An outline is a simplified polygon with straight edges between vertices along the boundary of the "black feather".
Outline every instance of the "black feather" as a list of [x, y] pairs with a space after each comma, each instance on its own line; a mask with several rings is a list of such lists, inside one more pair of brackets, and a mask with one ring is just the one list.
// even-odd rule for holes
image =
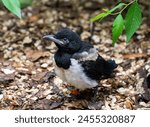
[[79, 35], [76, 33], [68, 29], [62, 29], [62, 30], [58, 32], [55, 36], [55, 38], [61, 40], [65, 38], [67, 38], [70, 43], [67, 44], [61, 47], [62, 46], [58, 45], [56, 46], [60, 49], [58, 50], [64, 52], [71, 54], [75, 53], [76, 52], [80, 49], [81, 45], [81, 41]]
[[81, 46], [80, 51], [79, 49], [78, 53], [82, 53], [84, 51], [89, 51], [92, 47], [93, 49], [93, 45], [89, 43], [85, 42], [81, 42], [82, 45]]
[[88, 77], [92, 78], [93, 79], [98, 80], [102, 78], [104, 76], [109, 76], [117, 66], [118, 65], [114, 62], [116, 61], [109, 61], [111, 60], [107, 61], [105, 60], [100, 56], [99, 55], [96, 61], [89, 60], [91, 61], [82, 61], [81, 63], [84, 69], [84, 71]]
[[148, 88], [150, 88], [150, 74], [149, 74], [146, 79]]
[[118, 66], [114, 60], [109, 60], [107, 61], [109, 64], [108, 68], [109, 66], [109, 70], [114, 70], [114, 69], [118, 67], [116, 66]]
[[71, 55], [66, 53], [64, 53], [58, 50], [55, 54], [54, 57], [55, 61], [57, 66], [62, 68], [67, 69], [70, 67], [71, 63], [70, 59], [71, 57]]

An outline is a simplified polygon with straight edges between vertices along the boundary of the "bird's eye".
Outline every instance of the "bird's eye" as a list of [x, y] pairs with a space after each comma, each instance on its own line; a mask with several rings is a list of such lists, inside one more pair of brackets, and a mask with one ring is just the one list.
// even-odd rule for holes
[[67, 38], [63, 38], [62, 41], [66, 43], [69, 43], [69, 40]]
[[61, 39], [64, 41], [65, 41], [69, 40], [66, 38]]

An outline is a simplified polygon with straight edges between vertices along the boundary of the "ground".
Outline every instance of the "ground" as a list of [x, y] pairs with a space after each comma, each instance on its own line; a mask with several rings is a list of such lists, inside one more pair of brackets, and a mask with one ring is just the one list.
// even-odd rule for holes
[[[147, 86], [143, 87], [144, 81], [141, 81], [147, 73], [144, 69], [145, 66], [150, 64], [150, 34], [149, 19], [146, 11], [147, 5], [141, 6], [144, 12], [142, 24], [133, 37], [128, 45], [125, 42], [125, 37], [124, 35], [120, 37], [116, 45], [113, 48], [111, 37], [111, 30], [113, 17], [110, 17], [100, 22], [95, 23], [94, 27], [90, 24], [89, 19], [100, 12], [100, 7], [111, 7], [109, 3], [93, 2], [85, 1], [81, 3], [67, 2], [60, 1], [59, 2], [44, 0], [38, 3], [37, 3], [31, 7], [25, 8], [22, 13], [23, 18], [19, 19], [9, 12], [4, 7], [0, 11], [0, 88], [0, 109], [150, 109], [149, 95]], [[79, 97], [70, 96], [70, 91], [71, 87], [60, 79], [59, 77], [55, 76], [53, 62], [53, 56], [56, 50], [55, 44], [46, 42], [41, 38], [48, 33], [55, 33], [63, 27], [66, 27], [74, 30], [81, 36], [82, 40], [89, 41], [98, 49], [100, 55], [107, 59], [114, 59], [118, 65], [118, 67], [115, 71], [113, 77], [99, 81], [99, 86], [96, 91], [92, 89], [83, 94]], [[145, 88], [146, 92], [141, 91]]]

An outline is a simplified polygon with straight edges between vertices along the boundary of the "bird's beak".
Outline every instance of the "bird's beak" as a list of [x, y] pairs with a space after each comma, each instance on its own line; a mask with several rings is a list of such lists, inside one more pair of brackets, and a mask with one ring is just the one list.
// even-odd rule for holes
[[43, 39], [52, 41], [57, 44], [60, 45], [64, 45], [63, 41], [60, 40], [55, 38], [54, 35], [45, 35], [43, 38]]

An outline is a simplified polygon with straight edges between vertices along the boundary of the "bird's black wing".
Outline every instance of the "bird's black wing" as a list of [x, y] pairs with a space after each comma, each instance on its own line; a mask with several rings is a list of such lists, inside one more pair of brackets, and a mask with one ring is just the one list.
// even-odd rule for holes
[[98, 55], [97, 59], [94, 61], [95, 60], [90, 60], [80, 61], [81, 64], [84, 69], [84, 71], [88, 77], [92, 78], [93, 79], [98, 80], [104, 77], [106, 77], [110, 75], [117, 66], [117, 65], [114, 60], [110, 60], [108, 61], [104, 60], [101, 56]]
[[117, 65], [114, 60], [109, 60], [107, 61], [103, 59], [99, 54], [98, 56], [98, 52], [91, 44], [87, 43], [84, 43], [83, 41], [82, 46], [82, 47], [79, 52], [78, 52], [74, 54], [73, 54], [72, 58], [76, 59], [82, 66], [84, 70], [84, 71], [89, 78], [90, 76], [90, 78], [98, 80], [106, 76], [109, 76], [112, 72], [117, 66]]

